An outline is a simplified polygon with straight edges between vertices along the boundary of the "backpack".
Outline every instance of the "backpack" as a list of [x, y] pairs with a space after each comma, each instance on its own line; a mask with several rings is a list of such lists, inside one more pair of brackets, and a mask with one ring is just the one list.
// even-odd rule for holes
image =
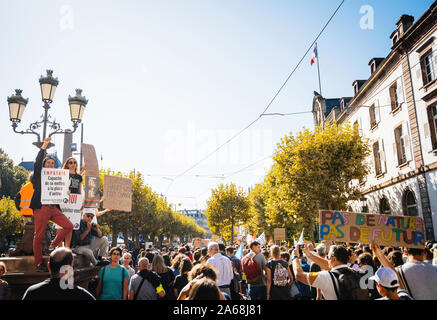
[[[335, 292], [338, 300], [369, 300], [369, 293], [368, 289], [362, 289], [360, 286], [360, 281], [363, 275], [363, 274], [354, 270], [350, 268], [345, 267], [345, 268], [338, 269], [329, 273], [333, 282]], [[338, 281], [338, 287], [334, 279], [334, 275]]]
[[273, 285], [282, 287], [288, 285], [289, 276], [288, 274], [288, 270], [279, 262], [275, 263], [272, 263], [274, 267], [273, 281]]
[[244, 272], [246, 276], [246, 280], [248, 284], [253, 284], [257, 283], [261, 280], [263, 275], [258, 264], [253, 258], [256, 255], [250, 255], [250, 254], [245, 257], [243, 265], [243, 272]]

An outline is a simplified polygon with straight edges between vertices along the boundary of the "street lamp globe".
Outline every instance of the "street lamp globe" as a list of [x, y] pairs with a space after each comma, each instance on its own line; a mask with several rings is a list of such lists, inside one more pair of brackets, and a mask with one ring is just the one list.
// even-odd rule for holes
[[51, 103], [53, 100], [56, 88], [59, 82], [58, 79], [53, 77], [53, 71], [51, 70], [46, 70], [47, 74], [45, 77], [41, 76], [39, 80], [41, 89], [42, 99], [43, 101], [47, 103]]
[[15, 95], [12, 96], [7, 98], [8, 103], [9, 107], [10, 120], [14, 123], [18, 123], [20, 122], [25, 108], [27, 104], [29, 99], [27, 99], [23, 98], [21, 94], [22, 90], [18, 89], [15, 89]]
[[76, 89], [76, 96], [73, 97], [69, 96], [68, 99], [70, 107], [71, 121], [75, 124], [80, 123], [82, 119], [85, 107], [88, 101], [83, 95], [82, 97], [82, 90], [80, 89]]

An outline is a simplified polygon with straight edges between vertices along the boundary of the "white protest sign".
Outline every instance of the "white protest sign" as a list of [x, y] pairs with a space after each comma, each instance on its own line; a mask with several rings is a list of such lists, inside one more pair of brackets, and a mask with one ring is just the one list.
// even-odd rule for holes
[[41, 174], [41, 203], [45, 205], [54, 205], [68, 202], [67, 196], [67, 192], [69, 188], [70, 183], [69, 170], [59, 169], [43, 168]]
[[[68, 198], [68, 202], [60, 204], [60, 208], [63, 213], [72, 223], [74, 227], [74, 230], [78, 230], [80, 226], [81, 216], [82, 218], [82, 212], [81, 210], [84, 196], [81, 194], [70, 194]], [[56, 228], [58, 229], [62, 228], [57, 225], [56, 224]]]

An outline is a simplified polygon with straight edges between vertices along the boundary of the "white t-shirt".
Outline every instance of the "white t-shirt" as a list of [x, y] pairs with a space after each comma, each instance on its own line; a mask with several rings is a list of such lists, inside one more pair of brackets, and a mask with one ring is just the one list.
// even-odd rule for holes
[[[307, 274], [307, 279], [310, 286], [321, 289], [321, 291], [326, 301], [327, 300], [338, 300], [337, 295], [336, 295], [332, 278], [328, 271], [324, 271], [318, 272], [311, 272]], [[337, 269], [344, 268], [348, 265], [344, 264], [331, 269], [331, 271], [335, 271]], [[337, 288], [339, 287], [338, 282], [335, 276], [333, 276], [335, 283], [336, 281]]]

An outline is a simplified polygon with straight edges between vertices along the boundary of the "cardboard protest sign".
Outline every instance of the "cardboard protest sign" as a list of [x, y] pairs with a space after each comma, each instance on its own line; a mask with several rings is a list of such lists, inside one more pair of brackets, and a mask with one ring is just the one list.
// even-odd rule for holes
[[217, 235], [212, 235], [211, 240], [211, 241], [219, 243], [217, 242], [219, 242], [221, 238]]
[[70, 183], [69, 170], [59, 169], [43, 168], [41, 172], [41, 203], [45, 205], [54, 205], [64, 203], [64, 201], [68, 201], [67, 196], [67, 192], [69, 188]]
[[285, 240], [286, 232], [285, 228], [274, 228], [274, 240], [277, 241], [281, 240]]
[[319, 211], [319, 228], [321, 240], [330, 240], [342, 242], [363, 243], [368, 243], [374, 242], [380, 245], [389, 246], [419, 248], [423, 248], [425, 244], [424, 223], [421, 217], [398, 216], [374, 214], [357, 213], [326, 210]]
[[99, 188], [100, 180], [99, 176], [90, 176], [86, 175], [85, 178], [85, 206], [88, 207], [98, 207], [100, 200], [100, 193]]
[[99, 170], [97, 157], [94, 146], [89, 144], [86, 144], [82, 143], [81, 149], [84, 160], [85, 166], [86, 164], [86, 174], [90, 176], [99, 176]]
[[[78, 230], [80, 226], [80, 222], [82, 217], [82, 212], [81, 210], [84, 196], [81, 194], [70, 194], [64, 203], [60, 204], [60, 208], [63, 213], [72, 223], [74, 227], [74, 230]], [[58, 229], [62, 228], [56, 224], [56, 228]]]
[[104, 208], [108, 208], [121, 211], [130, 212], [132, 209], [132, 180], [128, 178], [124, 178], [120, 177], [105, 175], [104, 178]]
[[199, 248], [206, 247], [208, 246], [209, 240], [207, 239], [196, 238], [193, 240], [193, 244], [192, 244], [194, 249]]

